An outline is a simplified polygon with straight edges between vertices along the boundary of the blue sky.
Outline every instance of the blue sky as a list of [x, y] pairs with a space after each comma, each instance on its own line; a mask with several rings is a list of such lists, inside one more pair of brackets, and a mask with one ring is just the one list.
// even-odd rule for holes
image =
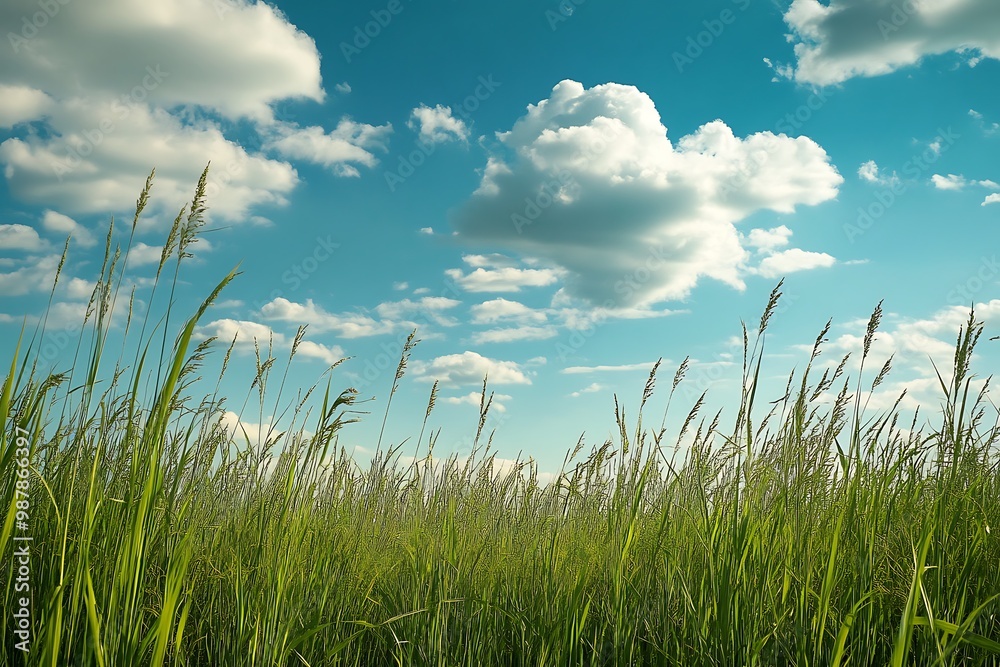
[[[15, 0], [0, 8], [4, 55], [0, 67], [0, 334], [11, 351], [22, 323], [39, 320], [65, 236], [74, 238], [48, 326], [51, 342], [70, 336], [93, 286], [110, 217], [126, 223], [149, 169], [157, 168], [152, 203], [138, 229], [126, 273], [141, 312], [160, 313], [150, 287], [167, 228], [211, 160], [208, 230], [182, 274], [177, 308], [191, 312], [217, 281], [237, 263], [243, 273], [203, 319], [200, 336], [238, 337], [237, 360], [224, 388], [238, 408], [249, 384], [254, 337], [272, 337], [283, 360], [299, 323], [310, 325], [288, 384], [308, 387], [340, 356], [352, 357], [332, 374], [334, 387], [358, 387], [373, 414], [344, 433], [343, 445], [372, 450], [403, 338], [416, 326], [421, 339], [394, 403], [386, 443], [417, 435], [431, 383], [440, 379], [439, 403], [429, 425], [443, 428], [438, 452], [465, 452], [479, 413], [472, 397], [489, 371], [500, 456], [530, 455], [553, 471], [582, 432], [594, 444], [611, 435], [616, 391], [633, 413], [653, 361], [665, 359], [653, 412], [659, 417], [672, 371], [687, 354], [693, 359], [674, 414], [680, 417], [705, 387], [730, 420], [740, 368], [732, 343], [743, 318], [752, 327], [776, 282], [785, 277], [784, 300], [768, 335], [767, 389], [775, 398], [827, 319], [834, 318], [824, 363], [858, 351], [867, 316], [882, 298], [886, 313], [872, 366], [895, 352], [895, 371], [870, 404], [887, 407], [905, 387], [909, 404], [938, 405], [929, 357], [947, 368], [952, 342], [972, 302], [991, 336], [1000, 334], [997, 245], [1000, 235], [1000, 7], [991, 1], [725, 0], [697, 3], [612, 3], [578, 0], [489, 3], [374, 2], [253, 4], [237, 0], [105, 0], [99, 3]], [[976, 367], [985, 376], [996, 366], [998, 342], [983, 341]], [[244, 423], [268, 423], [274, 413], [244, 412]], [[51, 364], [59, 370], [69, 359], [53, 352]]]

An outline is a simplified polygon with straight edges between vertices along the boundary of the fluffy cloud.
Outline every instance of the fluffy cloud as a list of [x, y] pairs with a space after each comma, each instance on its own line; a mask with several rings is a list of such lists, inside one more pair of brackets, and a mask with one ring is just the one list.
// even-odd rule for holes
[[46, 210], [43, 215], [42, 220], [42, 224], [45, 229], [57, 233], [71, 236], [74, 242], [85, 248], [92, 247], [98, 242], [90, 231], [69, 217], [51, 210]]
[[22, 18], [38, 11], [36, 0], [11, 0], [0, 5], [0, 28], [10, 39], [13, 55], [0, 61], [0, 126], [31, 122], [32, 127], [15, 126], [16, 135], [0, 144], [0, 157], [11, 192], [23, 201], [46, 204], [70, 214], [120, 211], [134, 199], [151, 167], [157, 167], [156, 195], [147, 214], [173, 216], [189, 198], [201, 168], [210, 161], [210, 213], [229, 221], [254, 220], [248, 211], [260, 204], [283, 205], [299, 178], [291, 164], [236, 145], [222, 130], [247, 119], [256, 131], [247, 141], [284, 156], [320, 162], [339, 175], [355, 175], [359, 166], [375, 164], [369, 149], [386, 129], [343, 120], [330, 133], [316, 127], [298, 128], [274, 121], [273, 106], [283, 99], [324, 101], [316, 43], [269, 3], [245, 1], [163, 0], [155, 8], [125, 0], [109, 0], [96, 7], [71, 2], [58, 4], [58, 14], [29, 40], [21, 39]]
[[775, 228], [767, 229], [755, 229], [751, 231], [746, 240], [746, 244], [763, 252], [772, 252], [778, 248], [788, 245], [792, 232], [788, 227], [782, 225]]
[[[147, 98], [161, 108], [188, 105], [211, 107], [231, 118], [247, 117], [264, 120], [271, 119], [271, 103], [288, 98], [324, 99], [319, 66], [319, 53], [312, 39], [293, 25], [272, 5], [254, 2], [211, 3], [200, 0], [166, 0], [152, 8], [126, 0], [108, 0], [97, 6], [73, 3], [59, 4], [58, 20], [51, 20], [30, 42], [11, 44], [16, 54], [0, 62], [0, 80], [31, 83], [59, 97], [68, 97], [83, 89], [96, 96], [112, 98], [143, 82], [148, 66], [165, 73], [169, 83], [147, 91]], [[7, 0], [0, 9], [0, 26], [20, 35], [22, 18], [38, 11], [36, 0]]]
[[[276, 349], [290, 349], [292, 340], [283, 334], [276, 332], [267, 325], [251, 321], [230, 319], [218, 319], [200, 328], [204, 337], [215, 336], [223, 343], [227, 345], [235, 338], [237, 347], [242, 351], [253, 350], [255, 341], [261, 348], [265, 348], [270, 341]], [[344, 358], [344, 351], [338, 346], [328, 346], [308, 340], [301, 340], [295, 354], [305, 357], [318, 359], [328, 364], [332, 364]]]
[[532, 309], [519, 302], [502, 298], [498, 298], [475, 305], [470, 308], [473, 324], [493, 324], [499, 322], [534, 323], [544, 323], [547, 319], [545, 312]]
[[[895, 172], [887, 176], [880, 173], [880, 168], [874, 160], [869, 160], [861, 165], [858, 170], [858, 177], [867, 182], [880, 185], [893, 185], [899, 182], [899, 177]], [[940, 147], [938, 147], [935, 152], [940, 152]]]
[[410, 365], [415, 375], [421, 381], [432, 382], [437, 379], [444, 385], [456, 386], [481, 384], [488, 374], [490, 383], [499, 385], [508, 384], [532, 384], [530, 379], [517, 363], [510, 361], [493, 360], [471, 351], [438, 357], [429, 362], [415, 361]]
[[478, 268], [468, 273], [464, 273], [461, 269], [450, 269], [445, 272], [448, 277], [455, 281], [458, 286], [469, 292], [493, 292], [497, 293], [514, 292], [519, 292], [522, 287], [537, 287], [550, 285], [556, 282], [558, 278], [558, 272], [551, 269], [523, 269], [509, 267], [498, 269], [490, 269]]
[[142, 242], [138, 242], [130, 248], [128, 255], [128, 261], [133, 266], [140, 266], [158, 263], [162, 256], [163, 246], [151, 246]]
[[982, 206], [986, 206], [995, 203], [1000, 203], [1000, 193], [992, 193], [985, 198], [981, 205]]
[[0, 84], [0, 128], [10, 128], [19, 123], [36, 119], [42, 117], [52, 105], [52, 99], [42, 91], [24, 85], [10, 85]]
[[396, 327], [392, 322], [381, 322], [361, 312], [339, 314], [329, 313], [309, 299], [305, 304], [296, 303], [280, 297], [261, 307], [261, 313], [270, 320], [288, 322], [298, 325], [305, 324], [318, 331], [332, 331], [345, 338], [357, 338], [392, 333]]
[[[842, 180], [823, 149], [807, 137], [791, 138], [764, 132], [740, 139], [721, 121], [712, 121], [673, 145], [650, 98], [634, 87], [610, 83], [589, 89], [568, 79], [555, 86], [549, 99], [528, 107], [527, 113], [498, 138], [513, 156], [490, 158], [477, 191], [454, 215], [459, 240], [508, 248], [523, 255], [545, 259], [565, 269], [565, 285], [569, 295], [614, 308], [684, 297], [702, 276], [742, 288], [741, 270], [747, 257], [735, 225], [759, 209], [791, 214], [798, 205], [814, 205], [835, 197]], [[471, 281], [488, 277], [479, 269], [464, 278]]]
[[301, 128], [291, 124], [276, 124], [271, 130], [272, 137], [265, 143], [266, 147], [290, 158], [308, 161], [325, 166], [340, 176], [357, 177], [361, 174], [351, 162], [372, 168], [378, 162], [371, 149], [385, 150], [387, 138], [392, 131], [391, 124], [379, 126], [357, 123], [343, 118], [332, 132], [326, 132], [322, 127], [314, 126]]
[[793, 248], [767, 256], [762, 260], [758, 269], [759, 274], [766, 278], [776, 278], [793, 272], [833, 266], [836, 262], [835, 258], [828, 254], [824, 253], [805, 251]]
[[439, 104], [432, 108], [422, 105], [412, 110], [407, 126], [411, 129], [418, 132], [421, 141], [431, 144], [442, 143], [455, 140], [464, 141], [469, 137], [469, 129], [463, 121], [454, 117], [451, 108]]
[[[448, 397], [444, 399], [445, 403], [456, 405], [466, 404], [475, 406], [477, 408], [481, 408], [482, 396], [481, 392], [471, 392], [465, 395], [456, 397]], [[506, 412], [506, 407], [505, 402], [513, 399], [510, 395], [494, 393], [490, 409], [500, 413]]]
[[968, 180], [963, 175], [949, 174], [945, 176], [934, 174], [931, 178], [933, 184], [937, 189], [958, 191], [963, 189], [968, 186], [979, 186], [995, 190], [1000, 189], [1000, 185], [991, 180]]
[[871, 77], [886, 74], [917, 63], [925, 56], [953, 52], [965, 53], [970, 56], [969, 64], [974, 65], [983, 57], [1000, 58], [1000, 6], [993, 0], [950, 0], [938, 2], [915, 0], [832, 0], [826, 5], [817, 0], [794, 0], [783, 18], [793, 31], [797, 63], [793, 75], [798, 82], [822, 85], [836, 84], [857, 76]]
[[5, 224], [0, 226], [0, 248], [7, 250], [17, 250], [36, 251], [44, 248], [46, 244], [39, 236], [36, 230], [29, 226], [18, 224]]

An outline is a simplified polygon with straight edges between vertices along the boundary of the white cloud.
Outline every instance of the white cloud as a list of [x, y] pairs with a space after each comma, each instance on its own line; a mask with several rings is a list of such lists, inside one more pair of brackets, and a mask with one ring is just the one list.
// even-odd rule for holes
[[[166, 0], [151, 7], [126, 0], [106, 0], [99, 5], [60, 3], [58, 20], [51, 20], [29, 44], [19, 44], [14, 56], [0, 61], [0, 80], [29, 81], [60, 99], [81, 92], [110, 98], [143, 83], [147, 67], [159, 68], [171, 82], [147, 92], [149, 99], [162, 108], [189, 105], [211, 107], [231, 118], [271, 119], [271, 103], [292, 97], [323, 101], [318, 50], [312, 38], [289, 23], [281, 12], [267, 3], [211, 3], [200, 0]], [[30, 17], [39, 10], [35, 0], [6, 0], [0, 23], [19, 33], [21, 17]]]
[[800, 250], [802, 249], [794, 248], [779, 252], [764, 258], [761, 262], [758, 271], [760, 275], [766, 278], [776, 278], [793, 272], [833, 266], [837, 261], [830, 254]]
[[831, 0], [827, 5], [815, 0], [794, 0], [783, 18], [793, 31], [797, 64], [794, 74], [796, 81], [820, 85], [836, 84], [857, 76], [869, 77], [887, 74], [906, 66], [917, 64], [924, 56], [954, 52], [967, 55], [971, 65], [983, 57], [1000, 58], [1000, 6], [993, 0], [949, 0], [940, 2], [884, 0]]
[[473, 324], [493, 324], [499, 322], [534, 323], [543, 323], [547, 321], [546, 312], [533, 309], [519, 302], [501, 298], [497, 298], [479, 304], [473, 305], [470, 309]]
[[968, 180], [963, 175], [949, 174], [945, 176], [934, 174], [931, 178], [933, 184], [937, 189], [944, 190], [958, 191], [963, 189], [968, 186], [978, 186], [993, 190], [1000, 189], [1000, 185], [991, 180]]
[[327, 364], [333, 364], [346, 357], [343, 350], [340, 346], [328, 346], [307, 340], [302, 340], [297, 349], [297, 354], [302, 356], [319, 359]]
[[52, 111], [49, 123], [54, 135], [43, 138], [37, 135], [9, 138], [0, 145], [0, 156], [11, 192], [21, 199], [76, 213], [104, 213], [124, 210], [142, 188], [151, 165], [156, 165], [155, 195], [151, 198], [149, 213], [163, 212], [172, 219], [184, 204], [189, 202], [202, 167], [212, 160], [208, 191], [211, 214], [233, 222], [246, 218], [251, 207], [261, 204], [286, 205], [286, 196], [297, 184], [297, 174], [289, 164], [250, 154], [226, 139], [219, 128], [209, 123], [188, 125], [165, 111], [140, 104], [126, 107], [115, 101], [75, 98], [64, 101]]
[[581, 374], [599, 372], [615, 372], [644, 371], [648, 373], [656, 362], [647, 362], [641, 363], [618, 365], [581, 366], [567, 367], [560, 372], [566, 374]]
[[473, 268], [497, 269], [517, 267], [519, 263], [516, 259], [497, 253], [493, 253], [488, 255], [477, 254], [463, 255], [462, 259], [468, 265]]
[[558, 335], [557, 328], [550, 326], [525, 326], [511, 328], [493, 329], [474, 333], [471, 340], [477, 344], [500, 343], [550, 339]]
[[[880, 168], [874, 160], [869, 160], [861, 165], [858, 170], [858, 177], [867, 182], [880, 185], [893, 185], [898, 183], [900, 179], [895, 172], [887, 176], [880, 173]], [[935, 147], [933, 143], [932, 148], [936, 153], [940, 153], [940, 146]]]
[[335, 85], [335, 89], [339, 92], [343, 94], [349, 94], [352, 90], [351, 86], [346, 82], [342, 82]]
[[[453, 397], [448, 397], [444, 399], [445, 403], [456, 405], [468, 404], [476, 407], [477, 409], [481, 407], [482, 396], [481, 392], [471, 392], [463, 396]], [[506, 412], [506, 407], [505, 402], [513, 399], [510, 395], [494, 393], [492, 402], [490, 408], [491, 411], [495, 411], [501, 413]], [[489, 399], [489, 394], [486, 398]]]
[[399, 282], [394, 282], [392, 285], [392, 289], [395, 291], [403, 291], [409, 289], [409, 283], [405, 281], [401, 281]]
[[879, 169], [875, 161], [869, 160], [861, 165], [858, 170], [858, 174], [861, 179], [870, 182], [878, 182], [878, 171]]
[[465, 141], [469, 135], [469, 129], [463, 121], [454, 117], [451, 108], [439, 104], [432, 108], [422, 105], [413, 109], [407, 124], [409, 128], [419, 133], [419, 137], [423, 142], [433, 144], [456, 140]]
[[270, 320], [288, 322], [296, 325], [305, 324], [318, 331], [333, 331], [345, 338], [357, 338], [392, 333], [396, 328], [395, 323], [376, 320], [370, 316], [360, 312], [339, 314], [329, 313], [309, 299], [304, 305], [279, 297], [261, 307], [261, 313]]
[[986, 206], [990, 204], [996, 203], [1000, 203], [1000, 193], [992, 193], [987, 196], [982, 203], [981, 206]]
[[[200, 328], [200, 333], [205, 337], [216, 336], [221, 343], [227, 346], [235, 337], [237, 348], [241, 351], [248, 352], [254, 349], [254, 341], [263, 351], [271, 341], [274, 350], [291, 350], [292, 338], [274, 330], [265, 324], [251, 321], [225, 318], [214, 321]], [[310, 340], [301, 340], [296, 350], [296, 355], [320, 360], [326, 364], [333, 364], [345, 357], [343, 349], [338, 345], [329, 346]]]
[[746, 244], [762, 252], [772, 252], [778, 248], [787, 246], [792, 233], [788, 227], [782, 225], [777, 227], [769, 229], [753, 229], [747, 237]]
[[[740, 139], [721, 120], [711, 122], [673, 144], [651, 99], [633, 86], [606, 84], [587, 89], [575, 81], [563, 81], [554, 88], [550, 97], [530, 107], [509, 131], [497, 135], [512, 157], [491, 156], [478, 189], [457, 212], [454, 223], [461, 241], [499, 247], [555, 263], [566, 271], [565, 287], [572, 296], [614, 308], [684, 297], [701, 277], [711, 277], [741, 289], [746, 254], [735, 224], [761, 209], [791, 214], [798, 205], [813, 205], [834, 198], [842, 180], [822, 148], [806, 137], [795, 138], [764, 132]], [[474, 272], [468, 279], [487, 278]]]
[[142, 242], [138, 242], [133, 245], [128, 254], [128, 262], [133, 266], [140, 266], [158, 263], [162, 256], [163, 246], [151, 246]]
[[19, 123], [39, 119], [51, 108], [53, 100], [42, 91], [24, 85], [8, 85], [0, 83], [0, 128], [10, 128]]
[[428, 320], [433, 321], [444, 326], [453, 326], [458, 323], [453, 319], [442, 315], [442, 311], [450, 310], [462, 304], [460, 301], [444, 297], [424, 297], [415, 301], [407, 299], [401, 301], [380, 303], [375, 309], [376, 313], [384, 320], [403, 320], [408, 317], [419, 315]]
[[444, 385], [468, 385], [481, 384], [488, 373], [490, 383], [495, 385], [512, 384], [531, 384], [531, 380], [518, 364], [512, 361], [504, 361], [491, 359], [474, 352], [467, 351], [460, 354], [455, 354], [438, 357], [429, 362], [416, 361], [411, 364], [414, 374], [419, 380], [430, 382], [438, 379]]
[[35, 251], [43, 249], [46, 245], [45, 241], [40, 238], [36, 230], [32, 227], [20, 224], [5, 224], [0, 226], [0, 249], [9, 250], [16, 250]]
[[558, 271], [551, 269], [525, 269], [513, 268], [491, 269], [478, 268], [466, 274], [460, 269], [450, 269], [445, 271], [446, 275], [453, 280], [464, 290], [470, 292], [492, 292], [497, 293], [520, 292], [522, 287], [539, 287], [554, 284], [558, 279]]
[[47, 210], [43, 213], [42, 224], [45, 229], [51, 231], [72, 236], [72, 240], [82, 247], [87, 248], [95, 246], [97, 242], [93, 234], [86, 228], [81, 225], [71, 218], [55, 211]]
[[432, 227], [424, 227], [419, 230], [421, 234], [432, 235], [434, 234], [434, 231]]
[[[190, 197], [201, 168], [210, 161], [209, 214], [233, 222], [246, 220], [256, 205], [284, 205], [299, 176], [291, 165], [237, 145], [222, 130], [247, 119], [265, 146], [330, 166], [337, 173], [350, 174], [373, 162], [367, 143], [378, 128], [343, 120], [330, 133], [318, 128], [299, 129], [274, 121], [273, 106], [285, 99], [324, 101], [319, 54], [313, 39], [288, 21], [285, 15], [268, 3], [245, 1], [163, 0], [152, 7], [127, 0], [107, 0], [96, 7], [74, 2], [58, 4], [58, 14], [29, 42], [13, 42], [13, 56], [0, 59], [0, 120], [43, 121], [43, 131], [15, 126], [16, 135], [0, 143], [0, 158], [11, 194], [24, 201], [46, 205], [68, 214], [126, 212], [152, 166], [157, 167], [157, 180], [147, 217], [172, 217]], [[22, 18], [34, 15], [39, 7], [35, 0], [7, 0], [0, 9], [0, 26], [6, 25], [15, 37], [20, 33]], [[297, 132], [303, 132], [315, 145], [308, 152]]]
[[327, 132], [319, 125], [301, 128], [293, 124], [275, 124], [270, 130], [271, 135], [264, 145], [269, 149], [273, 150], [288, 158], [303, 160], [325, 166], [338, 176], [356, 177], [360, 175], [355, 163], [369, 168], [379, 163], [371, 149], [385, 150], [387, 138], [392, 131], [391, 124], [376, 126], [354, 122], [348, 119], [342, 119], [334, 130]]
[[584, 394], [591, 393], [595, 393], [600, 391], [604, 389], [603, 385], [595, 382], [584, 388], [578, 391], [573, 392], [569, 395], [574, 398], [577, 398]]
[[968, 184], [966, 180], [962, 175], [949, 174], [945, 177], [938, 174], [934, 174], [931, 179], [935, 188], [942, 190], [960, 190]]

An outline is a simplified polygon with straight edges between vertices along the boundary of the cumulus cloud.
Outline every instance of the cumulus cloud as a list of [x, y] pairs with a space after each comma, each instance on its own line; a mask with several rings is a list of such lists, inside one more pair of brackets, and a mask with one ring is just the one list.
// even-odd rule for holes
[[11, 128], [16, 124], [41, 118], [52, 106], [53, 100], [42, 91], [28, 86], [20, 85], [9, 85], [0, 83], [0, 128]]
[[97, 242], [93, 234], [86, 228], [81, 225], [71, 218], [67, 216], [52, 210], [47, 210], [43, 213], [42, 224], [45, 229], [54, 232], [71, 236], [74, 242], [85, 248], [93, 247]]
[[771, 252], [780, 247], [788, 245], [792, 232], [787, 226], [782, 225], [777, 227], [769, 229], [753, 229], [747, 237], [746, 244], [762, 252]]
[[288, 322], [296, 325], [305, 324], [318, 331], [332, 331], [345, 338], [357, 338], [392, 333], [396, 328], [395, 323], [380, 321], [362, 312], [337, 314], [327, 312], [310, 299], [303, 304], [293, 302], [280, 297], [264, 305], [261, 309], [261, 313], [270, 320]]
[[1000, 6], [993, 0], [950, 0], [939, 2], [928, 2], [917, 0], [830, 0], [827, 5], [815, 0], [794, 0], [783, 18], [792, 30], [797, 62], [793, 75], [797, 82], [821, 85], [837, 84], [857, 76], [869, 77], [887, 74], [906, 66], [917, 64], [926, 56], [954, 52], [965, 54], [973, 66], [983, 58], [1000, 58]]
[[[454, 223], [460, 241], [494, 246], [551, 262], [564, 270], [568, 295], [610, 307], [624, 307], [684, 297], [703, 276], [741, 288], [746, 253], [735, 225], [760, 209], [790, 214], [798, 205], [815, 205], [835, 197], [842, 180], [823, 149], [807, 137], [791, 138], [765, 131], [739, 139], [721, 120], [711, 122], [673, 144], [651, 99], [635, 87], [611, 83], [588, 89], [568, 79], [556, 85], [549, 98], [531, 106], [509, 131], [497, 135], [510, 156], [491, 155], [477, 191], [455, 212]], [[488, 277], [478, 269], [465, 278], [471, 281]]]
[[534, 323], [544, 323], [547, 319], [545, 312], [533, 309], [519, 302], [502, 298], [498, 298], [474, 305], [470, 309], [473, 324], [493, 324], [499, 322]]
[[981, 206], [985, 206], [996, 203], [1000, 203], [1000, 193], [993, 193], [988, 195], [987, 195], [983, 202], [982, 202]]
[[767, 256], [762, 260], [758, 269], [759, 274], [766, 278], [774, 278], [783, 276], [793, 272], [833, 266], [836, 262], [835, 258], [826, 253], [814, 252], [793, 248]]
[[420, 140], [426, 143], [433, 144], [442, 143], [450, 141], [465, 141], [469, 135], [469, 130], [465, 122], [452, 116], [452, 108], [438, 104], [433, 108], [423, 105], [413, 109], [407, 124], [409, 128], [419, 133]]
[[39, 236], [36, 230], [30, 226], [19, 224], [5, 224], [0, 226], [0, 248], [7, 250], [16, 250], [35, 251], [40, 250], [47, 245]]
[[142, 242], [138, 242], [130, 248], [128, 255], [128, 261], [133, 266], [140, 266], [154, 264], [158, 263], [162, 256], [163, 246], [151, 246]]
[[378, 161], [371, 149], [385, 150], [388, 135], [392, 133], [392, 124], [377, 126], [354, 122], [348, 119], [342, 119], [334, 130], [327, 132], [321, 127], [313, 126], [302, 128], [292, 124], [277, 124], [270, 129], [271, 137], [265, 142], [266, 147], [286, 157], [319, 164], [330, 169], [338, 176], [357, 177], [361, 175], [354, 163], [369, 167], [375, 166]]
[[[319, 54], [313, 39], [288, 21], [282, 12], [264, 2], [205, 2], [201, 0], [164, 0], [153, 7], [124, 0], [109, 0], [96, 7], [75, 3], [60, 3], [58, 20], [53, 19], [29, 41], [21, 40], [22, 18], [39, 10], [35, 0], [11, 0], [0, 5], [0, 27], [10, 38], [13, 55], [0, 60], [0, 125], [32, 123], [32, 127], [15, 125], [15, 135], [0, 144], [0, 158], [12, 195], [30, 203], [43, 203], [68, 214], [119, 211], [133, 200], [151, 166], [157, 167], [156, 195], [147, 214], [175, 214], [189, 199], [201, 167], [210, 161], [210, 214], [232, 222], [250, 218], [249, 209], [264, 204], [283, 206], [299, 179], [296, 170], [287, 162], [241, 147], [228, 138], [223, 129], [248, 120], [265, 150], [326, 165], [340, 175], [353, 175], [358, 166], [374, 164], [368, 142], [379, 127], [342, 121], [329, 133], [320, 128], [295, 129], [274, 120], [273, 106], [285, 99], [324, 101]], [[310, 153], [301, 144], [307, 139], [315, 143]]]
[[475, 352], [467, 351], [460, 354], [454, 354], [438, 357], [428, 362], [418, 361], [412, 362], [411, 367], [418, 380], [430, 382], [438, 380], [444, 385], [456, 386], [481, 384], [488, 374], [490, 383], [498, 385], [509, 384], [532, 384], [526, 372], [515, 362], [490, 359]]
[[[255, 342], [263, 349], [271, 342], [275, 349], [290, 349], [292, 339], [264, 324], [246, 320], [239, 320], [226, 318], [213, 321], [199, 329], [204, 337], [215, 336], [227, 346], [235, 338], [237, 348], [243, 351], [253, 350]], [[295, 354], [305, 357], [318, 359], [328, 364], [332, 364], [344, 358], [344, 351], [338, 346], [328, 346], [309, 340], [301, 340]]]

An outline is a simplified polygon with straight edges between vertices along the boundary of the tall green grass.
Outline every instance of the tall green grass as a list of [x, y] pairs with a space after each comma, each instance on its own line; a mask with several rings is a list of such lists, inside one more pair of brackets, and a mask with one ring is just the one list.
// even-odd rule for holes
[[[830, 325], [818, 335], [807, 369], [789, 376], [787, 397], [769, 406], [757, 396], [764, 336], [781, 295], [776, 287], [752, 338], [744, 324], [743, 388], [726, 414], [701, 415], [702, 399], [673, 427], [648, 428], [643, 413], [656, 390], [658, 366], [651, 373], [630, 420], [625, 401], [614, 400], [617, 440], [571, 451], [555, 481], [541, 485], [533, 460], [509, 469], [494, 464], [491, 436], [483, 432], [491, 396], [484, 382], [474, 457], [433, 457], [440, 429], [423, 438], [437, 395], [432, 389], [412, 464], [400, 445], [381, 450], [363, 470], [338, 443], [339, 431], [357, 418], [355, 390], [335, 391], [330, 376], [287, 403], [282, 431], [231, 433], [222, 424], [227, 402], [218, 389], [231, 360], [235, 341], [222, 341], [221, 375], [213, 388], [199, 376], [212, 342], [194, 343], [198, 320], [236, 273], [228, 273], [189, 320], [175, 322], [174, 287], [204, 220], [206, 173], [189, 205], [175, 219], [156, 272], [170, 314], [158, 321], [138, 321], [121, 291], [128, 249], [113, 248], [111, 231], [73, 366], [53, 375], [37, 366], [44, 325], [12, 352], [0, 398], [0, 496], [7, 510], [0, 534], [6, 611], [17, 605], [13, 553], [16, 528], [16, 427], [31, 434], [30, 500], [32, 641], [29, 654], [16, 650], [12, 612], [2, 615], [0, 665], [464, 665], [1000, 665], [1000, 488], [997, 411], [974, 386], [970, 363], [983, 326], [972, 316], [958, 334], [953, 369], [942, 372], [940, 427], [926, 433], [900, 420], [897, 408], [871, 417], [861, 398], [885, 380], [890, 364], [875, 373], [865, 366], [882, 311], [876, 307], [863, 342], [861, 372], [849, 379], [845, 357], [835, 369], [813, 370]], [[249, 402], [281, 412], [288, 363], [258, 346]], [[117, 315], [137, 352], [108, 359], [108, 330]], [[411, 336], [387, 395], [399, 389], [415, 340]], [[152, 173], [137, 203], [128, 242], [151, 195]], [[668, 407], [687, 370], [686, 360], [673, 376]]]

